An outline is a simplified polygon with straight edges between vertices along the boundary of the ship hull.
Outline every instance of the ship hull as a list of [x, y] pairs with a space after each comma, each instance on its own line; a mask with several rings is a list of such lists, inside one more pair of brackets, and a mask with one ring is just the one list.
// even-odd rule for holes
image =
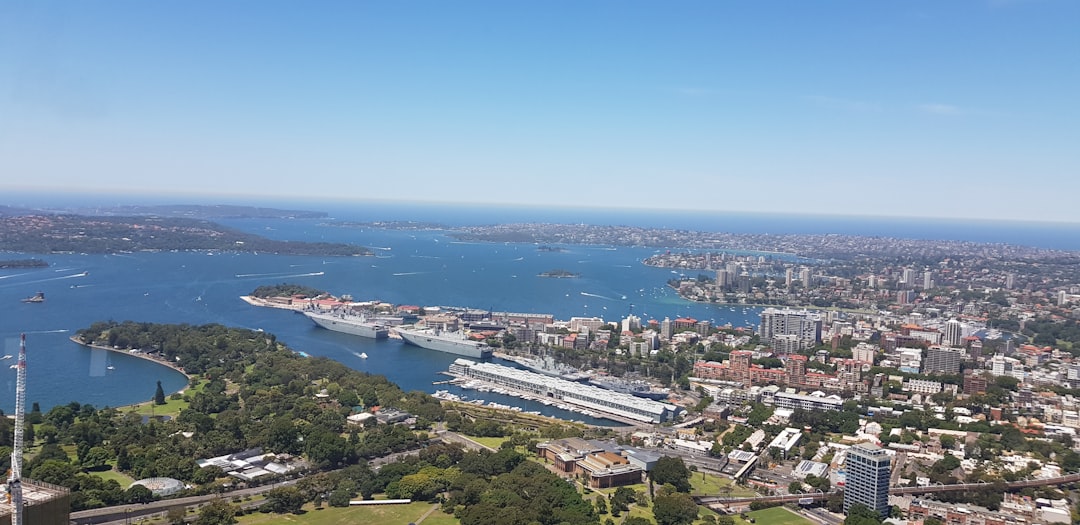
[[465, 356], [479, 359], [490, 358], [492, 354], [492, 349], [486, 345], [478, 344], [465, 340], [449, 339], [422, 332], [414, 332], [407, 330], [396, 330], [406, 343], [423, 348], [452, 354]]
[[329, 330], [374, 339], [384, 339], [388, 337], [389, 333], [389, 329], [379, 324], [330, 315], [307, 312], [303, 312], [306, 317], [313, 321], [316, 325]]

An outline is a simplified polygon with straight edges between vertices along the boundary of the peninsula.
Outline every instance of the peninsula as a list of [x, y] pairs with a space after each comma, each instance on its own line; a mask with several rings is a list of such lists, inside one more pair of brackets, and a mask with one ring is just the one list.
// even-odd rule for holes
[[63, 214], [31, 214], [0, 217], [0, 245], [11, 251], [30, 253], [80, 252], [85, 253], [116, 253], [140, 251], [184, 251], [207, 250], [254, 253], [260, 252], [291, 255], [342, 256], [364, 256], [373, 254], [370, 249], [349, 244], [274, 240], [230, 228], [202, 219], [149, 217], [110, 217]]

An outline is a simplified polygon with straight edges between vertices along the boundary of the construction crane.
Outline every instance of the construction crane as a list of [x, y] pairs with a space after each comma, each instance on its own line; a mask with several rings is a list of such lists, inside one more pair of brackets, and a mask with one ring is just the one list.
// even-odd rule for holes
[[21, 483], [21, 471], [23, 459], [25, 403], [26, 369], [25, 334], [21, 334], [20, 349], [16, 366], [17, 372], [14, 441], [8, 485], [8, 493], [13, 510], [12, 525], [23, 525], [23, 497]]

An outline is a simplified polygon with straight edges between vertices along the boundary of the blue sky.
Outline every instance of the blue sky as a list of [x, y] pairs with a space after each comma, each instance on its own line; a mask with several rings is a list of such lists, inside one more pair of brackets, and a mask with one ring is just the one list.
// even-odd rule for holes
[[0, 194], [17, 190], [171, 194], [178, 200], [217, 194], [221, 201], [262, 196], [807, 213], [1080, 221], [1080, 3], [1072, 0], [696, 2], [576, 1], [516, 2], [0, 2]]

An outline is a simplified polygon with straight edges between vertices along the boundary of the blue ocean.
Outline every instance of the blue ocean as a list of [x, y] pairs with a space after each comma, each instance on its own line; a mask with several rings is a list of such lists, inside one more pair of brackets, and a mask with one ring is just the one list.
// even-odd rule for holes
[[[353, 243], [376, 248], [374, 257], [334, 258], [188, 252], [99, 255], [73, 254], [37, 256], [51, 264], [48, 269], [0, 270], [0, 303], [8, 305], [0, 321], [1, 355], [17, 355], [19, 333], [27, 333], [28, 402], [38, 402], [44, 409], [73, 401], [101, 406], [117, 406], [151, 399], [158, 379], [169, 392], [184, 388], [183, 376], [162, 366], [121, 353], [86, 349], [67, 340], [75, 331], [101, 319], [200, 324], [211, 323], [266, 330], [296, 350], [335, 359], [355, 369], [386, 376], [404, 388], [433, 392], [454, 356], [403, 345], [395, 340], [377, 342], [319, 329], [299, 315], [287, 311], [252, 307], [238, 299], [260, 285], [293, 282], [363, 299], [377, 299], [397, 304], [466, 306], [504, 311], [551, 313], [557, 317], [600, 316], [613, 321], [631, 312], [645, 319], [686, 316], [737, 326], [755, 326], [760, 309], [699, 304], [684, 301], [665, 285], [672, 272], [640, 264], [656, 249], [569, 245], [563, 252], [540, 252], [531, 244], [460, 243], [438, 232], [388, 231], [337, 227], [320, 220], [241, 219], [221, 221], [233, 227], [279, 239]], [[1013, 243], [1063, 249], [1080, 249], [1080, 228], [1076, 225], [996, 224], [823, 217], [817, 219], [727, 214], [473, 207], [375, 203], [262, 203], [258, 205], [325, 211], [339, 221], [401, 220], [428, 221], [455, 225], [530, 221], [617, 224], [738, 232], [841, 233]], [[588, 417], [485, 392], [483, 398], [576, 420]], [[4, 368], [0, 375], [0, 409], [10, 413], [14, 405], [15, 370]], [[575, 279], [545, 279], [536, 274], [554, 269], [567, 269], [582, 275]], [[46, 302], [30, 305], [19, 300], [40, 291], [46, 294]], [[5, 253], [3, 259], [33, 255]]]

